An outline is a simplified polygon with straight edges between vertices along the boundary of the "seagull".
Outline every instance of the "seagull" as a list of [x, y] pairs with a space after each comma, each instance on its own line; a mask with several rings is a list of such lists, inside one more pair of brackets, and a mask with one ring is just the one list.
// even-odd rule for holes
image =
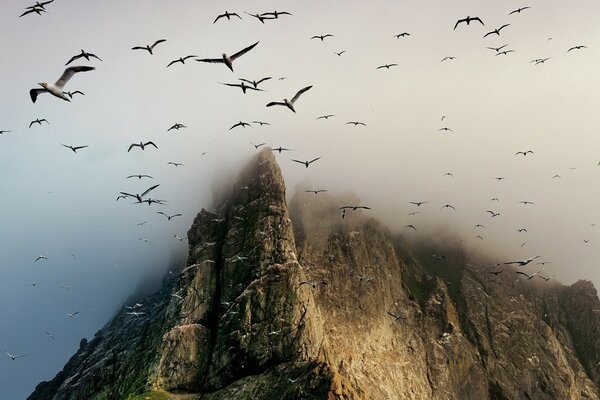
[[162, 215], [168, 218], [169, 222], [172, 218], [179, 216], [181, 216], [183, 215], [179, 213], [172, 215], [168, 215], [162, 212], [157, 212], [157, 213]]
[[327, 192], [327, 190], [325, 189], [320, 189], [316, 190], [306, 190], [303, 192], [308, 193], [312, 193], [317, 194], [323, 192]]
[[397, 321], [401, 319], [405, 319], [405, 317], [401, 315], [397, 315], [392, 313], [388, 311], [387, 314], [395, 318], [393, 319], [396, 321]]
[[149, 221], [142, 221], [144, 222], [137, 223], [136, 226], [142, 226], [148, 222]]
[[277, 19], [275, 18], [265, 17], [265, 16], [257, 14], [252, 14], [245, 11], [243, 11], [247, 14], [258, 19], [260, 22], [264, 24], [264, 21], [266, 20], [273, 19]]
[[504, 180], [507, 178], [503, 177], [495, 177], [494, 179], [498, 180], [499, 181]]
[[242, 78], [238, 78], [240, 81], [248, 83], [253, 85], [254, 88], [258, 88], [258, 85], [264, 81], [272, 79], [272, 77], [266, 77], [257, 81], [253, 80], [244, 79]]
[[484, 25], [484, 24], [480, 18], [478, 17], [472, 17], [468, 16], [462, 19], [459, 19], [456, 23], [454, 27], [454, 31], [457, 28], [460, 23], [465, 22], [466, 22], [467, 25], [469, 25], [471, 21], [477, 21]]
[[510, 26], [510, 24], [505, 24], [500, 27], [492, 31], [485, 34], [484, 37], [484, 38], [492, 34], [495, 34], [500, 35], [500, 31], [504, 28], [508, 26]]
[[340, 56], [346, 52], [346, 50], [343, 50], [339, 52], [334, 52], [334, 54], [337, 54], [335, 55]]
[[168, 165], [174, 165], [176, 167], [180, 166], [184, 166], [184, 164], [175, 162], [167, 162]]
[[440, 61], [443, 62], [447, 60], [453, 60], [457, 57], [451, 56], [447, 56], [445, 57]]
[[302, 94], [312, 88], [312, 85], [299, 90], [292, 98], [291, 100], [284, 98], [282, 102], [271, 102], [266, 105], [268, 107], [275, 106], [273, 105], [285, 106], [295, 113], [294, 104]]
[[231, 130], [239, 126], [243, 127], [244, 129], [246, 126], [250, 126], [250, 124], [242, 121], [239, 121], [239, 122], [235, 124], [231, 127], [228, 129]]
[[128, 149], [128, 153], [134, 147], [140, 147], [142, 151], [143, 150], [146, 148], [144, 147], [150, 145], [155, 147], [157, 149], [159, 148], [151, 141], [149, 141], [144, 143], [142, 142], [141, 142], [138, 144], [135, 143], [130, 145]]
[[530, 280], [534, 278], [537, 275], [543, 271], [538, 271], [535, 273], [531, 275], [528, 274], [524, 272], [520, 271], [517, 271], [514, 273], [526, 276], [528, 280]]
[[61, 145], [63, 146], [70, 149], [75, 153], [78, 151], [76, 150], [82, 149], [88, 147], [89, 147], [89, 145], [77, 146], [73, 146], [62, 144]]
[[150, 244], [152, 243], [148, 240], [150, 239], [144, 238], [140, 238], [137, 240], [144, 241], [146, 243]]
[[421, 213], [417, 211], [418, 212], [414, 212], [408, 213], [408, 216], [412, 216]]
[[499, 201], [499, 198], [493, 198], [488, 201], [490, 202], [495, 201]]
[[135, 175], [131, 175], [126, 177], [126, 179], [130, 178], [134, 178], [135, 177], [139, 179], [146, 178], [154, 179], [153, 178], [153, 177], [149, 175], [142, 174], [139, 174]]
[[510, 12], [508, 15], [510, 15], [516, 13], [521, 13], [521, 11], [531, 8], [532, 7], [527, 6], [526, 7], [522, 7]]
[[40, 8], [33, 6], [27, 7], [27, 10], [18, 17], [22, 17], [29, 14], [34, 13], [41, 15], [41, 12], [46, 12], [46, 10], [42, 8]]
[[385, 68], [389, 70], [391, 68], [389, 67], [397, 66], [399, 65], [394, 63], [392, 64], [385, 64], [377, 67], [376, 69], [380, 69]]
[[218, 15], [213, 22], [213, 24], [217, 22], [220, 18], [227, 18], [227, 20], [231, 20], [231, 17], [234, 16], [238, 17], [241, 21], [242, 18], [236, 13], [235, 12], [231, 13], [227, 11], [224, 12], [226, 13]]
[[62, 93], [66, 95], [70, 98], [68, 99], [72, 99], [75, 94], [85, 95], [84, 93], [78, 90], [76, 91], [71, 92], [67, 91]]
[[69, 313], [65, 314], [70, 317], [71, 318], [72, 318], [76, 315], [80, 313], [80, 311], [75, 311], [77, 312]]
[[583, 48], [587, 48], [587, 46], [583, 45], [578, 45], [573, 47], [572, 47], [567, 50], [567, 52], [570, 52], [572, 50], [578, 50]]
[[188, 58], [192, 58], [199, 57], [196, 55], [187, 55], [189, 56], [181, 57], [178, 59], [171, 61], [167, 66], [167, 68], [176, 63], [179, 62], [183, 64], [185, 64], [185, 60], [190, 59]]
[[253, 122], [252, 120], [252, 123], [259, 124], [261, 126], [265, 125], [270, 126], [270, 123], [262, 121], [258, 121], [254, 120]]
[[273, 11], [275, 12], [270, 12], [262, 13], [261, 16], [266, 16], [270, 15], [273, 16], [274, 19], [278, 19], [279, 15], [289, 15], [291, 16], [292, 14], [288, 12], [283, 12]]
[[319, 39], [323, 42], [325, 38], [329, 37], [333, 37], [335, 35], [330, 34], [327, 34], [323, 35], [316, 35], [311, 37], [311, 41], [313, 39]]
[[168, 132], [174, 129], [174, 130], [178, 130], [182, 128], [186, 128], [188, 127], [183, 124], [179, 123], [176, 123], [170, 127], [167, 131]]
[[155, 46], [161, 43], [166, 42], [166, 39], [161, 39], [156, 41], [153, 43], [155, 44], [143, 46], [136, 46], [131, 49], [134, 50], [146, 50], [151, 54], [149, 55], [153, 55], [153, 50]]
[[279, 147], [277, 148], [273, 148], [272, 151], [278, 151], [280, 155], [282, 151], [292, 151], [292, 149], [285, 148]]
[[326, 120], [330, 118], [330, 117], [334, 117], [336, 115], [330, 114], [326, 114], [328, 115], [323, 115], [316, 118], [317, 120], [322, 119], [326, 119]]
[[44, 282], [42, 281], [36, 281], [38, 282], [29, 283], [31, 284], [26, 284], [26, 286], [32, 286], [34, 287]]
[[507, 44], [506, 44], [502, 46], [497, 48], [491, 47], [485, 47], [488, 49], [495, 50], [497, 53], [501, 51], [500, 50], [509, 45]]
[[14, 361], [15, 360], [19, 358], [25, 357], [28, 354], [16, 355], [16, 356], [9, 353], [5, 351], [4, 353]]
[[358, 209], [365, 209], [370, 210], [371, 208], [367, 206], [357, 205], [349, 205], [345, 206], [338, 208], [342, 210], [348, 209], [352, 209], [352, 211], [356, 211]]
[[516, 155], [523, 154], [521, 155], [525, 156], [529, 153], [534, 154], [534, 152], [530, 150], [526, 151], [520, 151], [514, 154]]
[[43, 88], [39, 89], [40, 88], [31, 89], [29, 93], [30, 93], [31, 101], [35, 103], [37, 98], [39, 94], [47, 92], [66, 101], [71, 101], [63, 92], [63, 88], [66, 83], [70, 80], [75, 73], [82, 72], [90, 71], [95, 69], [94, 67], [86, 66], [74, 66], [66, 69], [64, 71], [60, 78], [53, 84], [50, 84], [46, 82], [40, 83], [38, 84]]
[[35, 260], [34, 263], [42, 259], [44, 260], [48, 260], [48, 258], [46, 256], [42, 255], [38, 256]]
[[36, 2], [37, 3], [32, 6], [26, 7], [26, 9], [32, 9], [37, 8], [43, 10], [45, 10], [45, 5], [52, 3], [55, 0], [48, 0], [50, 1], [43, 2], [41, 3], [36, 1]]
[[225, 83], [221, 83], [221, 84], [232, 87], [237, 87], [241, 88], [242, 92], [245, 94], [248, 89], [256, 91], [262, 91], [264, 90], [255, 87], [246, 85], [245, 82], [240, 83], [242, 84]]
[[119, 192], [123, 195], [128, 197], [132, 197], [138, 200], [138, 203], [142, 203], [143, 200], [142, 200], [144, 196], [148, 194], [149, 192], [153, 190], [160, 185], [158, 184], [147, 189], [147, 190], [140, 194], [131, 194], [124, 192]]
[[485, 211], [489, 213], [490, 213], [491, 217], [496, 217], [500, 215], [499, 211], [498, 213], [497, 213], [493, 211], [489, 210]]
[[302, 161], [294, 159], [292, 159], [292, 161], [305, 165], [306, 168], [308, 168], [310, 164], [322, 158], [320, 157], [318, 157], [309, 161]]
[[365, 123], [357, 121], [348, 121], [350, 122], [346, 122], [346, 124], [350, 124], [356, 126], [360, 125], [364, 126], [368, 126]]
[[510, 262], [506, 262], [503, 264], [508, 265], [513, 264], [517, 264], [520, 266], [525, 266], [532, 262], [534, 260], [540, 257], [542, 257], [538, 255], [538, 256], [531, 257], [525, 260], [518, 260]]
[[558, 178], [562, 178], [560, 175], [556, 174], [551, 178], [553, 179]]
[[90, 57], [98, 59], [100, 61], [102, 61], [99, 57], [94, 54], [85, 52], [83, 49], [82, 49], [80, 54], [74, 56], [64, 65], [67, 65], [71, 63], [71, 62], [75, 60], [83, 57], [84, 58], [88, 61], [90, 61]]
[[252, 49], [260, 42], [257, 42], [253, 44], [230, 56], [224, 53], [222, 54], [222, 58], [210, 59], [197, 59], [195, 60], [201, 62], [216, 63], [224, 63], [233, 73], [233, 61]]
[[424, 204], [426, 204], [430, 202], [428, 201], [420, 201], [418, 202], [409, 202], [409, 203], [417, 206], [418, 207]]
[[547, 277], [546, 277], [539, 275], [534, 275], [541, 279], [545, 280], [546, 282], [553, 278], [554, 277], [556, 276], [554, 275]]
[[404, 33], [397, 34], [392, 37], [396, 37], [394, 38], [399, 39], [401, 37], [409, 36], [411, 35], [407, 32], [402, 32]]
[[481, 240], [485, 240], [484, 239], [481, 235], [478, 235], [475, 237]]

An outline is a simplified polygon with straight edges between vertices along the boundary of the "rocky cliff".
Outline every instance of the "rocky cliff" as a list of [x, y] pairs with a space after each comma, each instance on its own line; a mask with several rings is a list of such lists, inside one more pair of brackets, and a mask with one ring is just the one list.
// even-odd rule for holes
[[591, 282], [579, 282], [569, 287], [550, 282], [520, 281], [510, 270], [491, 278], [485, 266], [476, 266], [459, 246], [428, 243], [411, 244], [390, 234], [380, 223], [355, 210], [341, 219], [338, 211], [339, 201], [330, 196], [301, 193], [287, 207], [284, 180], [271, 152], [266, 149], [243, 171], [226, 202], [213, 212], [201, 210], [188, 233], [189, 251], [187, 266], [176, 274], [168, 274], [160, 291], [140, 301], [136, 316], [124, 308], [88, 342], [83, 339], [79, 350], [52, 381], [39, 383], [29, 400], [71, 399], [329, 399], [600, 399], [598, 361], [600, 357], [600, 301]]

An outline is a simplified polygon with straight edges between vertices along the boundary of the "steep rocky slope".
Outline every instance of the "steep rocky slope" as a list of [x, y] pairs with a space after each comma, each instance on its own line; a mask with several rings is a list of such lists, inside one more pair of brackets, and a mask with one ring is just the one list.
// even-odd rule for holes
[[600, 399], [597, 363], [600, 356], [600, 301], [591, 283], [581, 281], [568, 288], [551, 282], [521, 282], [509, 269], [491, 280], [487, 267], [475, 267], [460, 247], [427, 243], [416, 246], [391, 235], [379, 222], [358, 211], [349, 212], [342, 221], [338, 211], [339, 201], [327, 195], [299, 194], [287, 208], [283, 177], [270, 151], [265, 150], [244, 170], [227, 201], [213, 212], [201, 210], [188, 233], [190, 250], [186, 269], [166, 277], [161, 291], [140, 301], [139, 317], [121, 310], [91, 341], [85, 343], [52, 381], [40, 383], [29, 399], [127, 399], [143, 393], [142, 398], [165, 392], [182, 399]]

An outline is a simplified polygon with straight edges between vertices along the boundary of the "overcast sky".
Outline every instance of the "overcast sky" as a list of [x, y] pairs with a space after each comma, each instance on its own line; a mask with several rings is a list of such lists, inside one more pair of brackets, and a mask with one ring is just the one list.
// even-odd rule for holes
[[[200, 208], [211, 207], [212, 190], [234, 174], [256, 151], [249, 141], [290, 148], [295, 151], [277, 156], [292, 196], [297, 184], [357, 195], [395, 232], [410, 224], [431, 235], [441, 229], [460, 235], [468, 249], [506, 261], [538, 255], [551, 262], [546, 272], [569, 284], [582, 277], [600, 285], [597, 264], [600, 216], [598, 109], [600, 50], [599, 3], [595, 1], [560, 2], [404, 1], [338, 1], [214, 2], [184, 1], [56, 0], [47, 6], [48, 14], [18, 17], [29, 2], [19, 0], [0, 2], [2, 97], [0, 101], [0, 129], [13, 131], [0, 136], [3, 217], [0, 226], [0, 348], [14, 354], [28, 354], [20, 360], [0, 359], [0, 397], [24, 399], [39, 381], [52, 378], [76, 350], [81, 337], [91, 338], [142, 281], [165, 270], [187, 247], [172, 235], [183, 237]], [[82, 49], [98, 55], [103, 61], [76, 60], [72, 65], [93, 65], [98, 69], [76, 75], [64, 89], [85, 92], [68, 103], [45, 93], [33, 105], [27, 92], [39, 82], [55, 82], [68, 60]], [[189, 54], [209, 59], [236, 52], [258, 40], [258, 46], [234, 62], [234, 74], [223, 65], [191, 61], [165, 68], [170, 61]], [[161, 184], [151, 195], [169, 201], [165, 206], [134, 205], [131, 200], [115, 200], [120, 191], [139, 193], [154, 184]], [[266, 91], [247, 93], [219, 84], [273, 76], [260, 86]], [[299, 88], [314, 85], [296, 102], [296, 114], [282, 107], [265, 108], [267, 102], [293, 96]], [[278, 9], [294, 14], [264, 24], [242, 12], [261, 13]], [[131, 50], [132, 46], [150, 44], [159, 38], [168, 40], [155, 48], [155, 55]], [[267, 120], [271, 126], [228, 129], [237, 121]], [[160, 149], [126, 151], [130, 143], [153, 140]], [[453, 28], [457, 19], [478, 15], [485, 23]], [[239, 12], [243, 19], [212, 21], [226, 9]], [[505, 45], [515, 52], [498, 56], [487, 48]], [[306, 168], [289, 160], [323, 158]], [[413, 217], [410, 201], [428, 201]], [[124, 179], [137, 172], [154, 176], [152, 180]], [[75, 154], [59, 144], [90, 146]], [[47, 118], [49, 125], [27, 127], [35, 118]], [[184, 215], [169, 222], [156, 211]], [[511, 24], [498, 35], [482, 35], [504, 24]], [[189, 128], [166, 133], [176, 121]], [[322, 42], [309, 37], [328, 33], [335, 35]], [[520, 14], [507, 14], [522, 6], [532, 6]], [[367, 127], [346, 125], [347, 121], [363, 121]], [[543, 64], [530, 63], [535, 58], [551, 58]], [[389, 63], [399, 64], [388, 70], [375, 67]], [[480, 222], [488, 228], [477, 232], [472, 227]], [[524, 157], [514, 154], [527, 149], [535, 152]], [[336, 114], [328, 120], [316, 120], [322, 114]], [[575, 44], [589, 47], [566, 53]], [[182, 167], [167, 165], [169, 161], [182, 162]], [[404, 32], [411, 35], [397, 39], [392, 36]], [[502, 213], [493, 219], [486, 210]], [[440, 209], [450, 203], [457, 210]], [[49, 258], [34, 263], [39, 254]], [[65, 314], [80, 311], [74, 319]]]

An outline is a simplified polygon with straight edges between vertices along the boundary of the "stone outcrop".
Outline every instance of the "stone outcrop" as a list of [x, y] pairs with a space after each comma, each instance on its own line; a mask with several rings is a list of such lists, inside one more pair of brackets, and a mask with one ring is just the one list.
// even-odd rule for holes
[[429, 244], [414, 246], [388, 232], [380, 223], [357, 210], [340, 219], [338, 200], [326, 195], [298, 194], [287, 207], [284, 180], [271, 152], [265, 149], [244, 169], [226, 202], [214, 211], [201, 210], [188, 233], [189, 251], [187, 266], [175, 274], [168, 274], [160, 291], [140, 301], [139, 317], [120, 311], [89, 343], [83, 340], [79, 350], [52, 381], [40, 383], [29, 400], [122, 399], [165, 391], [180, 399], [491, 399], [600, 399], [597, 361], [600, 356], [600, 301], [592, 284], [581, 281], [569, 287], [550, 282], [521, 282], [510, 269], [491, 279], [487, 268], [473, 266], [460, 247]]

